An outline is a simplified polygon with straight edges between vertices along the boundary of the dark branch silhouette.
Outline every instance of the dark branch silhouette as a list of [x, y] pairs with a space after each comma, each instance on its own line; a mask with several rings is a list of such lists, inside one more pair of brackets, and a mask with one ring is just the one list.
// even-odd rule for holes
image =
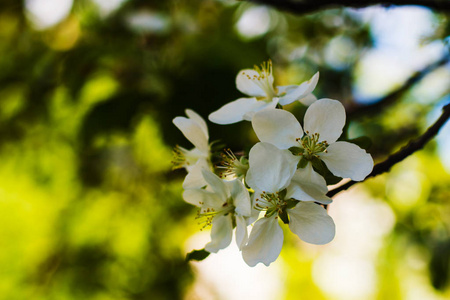
[[[365, 180], [371, 177], [374, 177], [381, 174], [389, 171], [393, 165], [397, 164], [410, 155], [419, 150], [423, 148], [427, 142], [428, 142], [435, 136], [450, 117], [450, 103], [443, 107], [443, 111], [441, 115], [438, 119], [423, 135], [416, 139], [409, 142], [409, 144], [404, 147], [397, 152], [391, 155], [384, 161], [375, 165], [371, 173], [367, 176]], [[327, 196], [332, 197], [338, 193], [342, 191], [346, 190], [359, 181], [351, 181], [332, 190], [327, 193]]]
[[307, 0], [303, 1], [283, 0], [248, 0], [246, 1], [251, 2], [269, 5], [276, 8], [298, 14], [305, 14], [325, 9], [345, 7], [358, 8], [362, 8], [374, 5], [392, 6], [409, 5], [418, 5], [439, 11], [450, 12], [450, 1], [446, 0], [395, 0], [387, 1], [365, 0], [340, 0], [342, 1], [334, 0]]
[[368, 114], [372, 114], [376, 113], [392, 104], [414, 85], [427, 75], [438, 68], [450, 62], [450, 56], [447, 55], [436, 62], [415, 73], [399, 88], [393, 91], [387, 95], [373, 102], [373, 104], [364, 105], [358, 104], [354, 101], [350, 102], [353, 103], [346, 107], [347, 117], [351, 119], [355, 117]]

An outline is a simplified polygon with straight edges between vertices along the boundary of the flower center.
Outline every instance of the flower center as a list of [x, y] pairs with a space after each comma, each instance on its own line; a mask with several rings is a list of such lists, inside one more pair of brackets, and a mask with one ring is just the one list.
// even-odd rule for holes
[[[215, 216], [219, 216], [226, 215], [230, 213], [234, 213], [235, 209], [235, 206], [234, 206], [231, 198], [224, 202], [221, 207], [202, 207], [198, 210], [197, 214], [196, 219], [200, 219], [200, 220], [199, 224], [203, 224], [202, 230], [212, 224], [212, 221]], [[205, 203], [200, 202], [201, 206]]]
[[245, 157], [237, 158], [233, 152], [229, 149], [225, 149], [221, 155], [223, 159], [222, 164], [216, 167], [224, 170], [220, 175], [221, 178], [225, 178], [229, 179], [240, 178], [245, 176], [249, 167], [248, 161]]
[[282, 213], [285, 208], [287, 207], [287, 203], [284, 199], [284, 197], [281, 197], [279, 192], [273, 193], [267, 193], [263, 191], [261, 195], [260, 196], [261, 198], [256, 199], [255, 209], [262, 211], [266, 211], [265, 216], [265, 217], [269, 217], [275, 214]]
[[175, 146], [172, 153], [173, 155], [172, 162], [171, 162], [173, 166], [172, 169], [187, 168], [187, 167], [195, 165], [198, 160], [198, 159], [202, 157], [202, 154], [199, 150], [195, 148], [192, 150], [188, 150], [182, 147], [177, 145], [178, 146]]
[[176, 169], [177, 169], [185, 167], [187, 165], [189, 165], [189, 163], [186, 158], [187, 150], [177, 145], [178, 146], [175, 146], [172, 153], [173, 155], [172, 163], [173, 167], [171, 168]]
[[314, 157], [318, 158], [320, 154], [325, 152], [326, 153], [327, 152], [326, 148], [330, 145], [325, 141], [323, 141], [319, 142], [319, 133], [315, 133], [311, 135], [307, 131], [306, 134], [303, 138], [297, 138], [296, 140], [300, 143], [302, 148], [303, 148], [303, 155], [306, 159], [310, 160]]
[[269, 102], [277, 95], [273, 87], [272, 64], [271, 59], [267, 62], [263, 62], [260, 67], [254, 65], [254, 70], [259, 74], [252, 77], [248, 75], [246, 76], [251, 80], [265, 92], [266, 97], [257, 100], [263, 100]]

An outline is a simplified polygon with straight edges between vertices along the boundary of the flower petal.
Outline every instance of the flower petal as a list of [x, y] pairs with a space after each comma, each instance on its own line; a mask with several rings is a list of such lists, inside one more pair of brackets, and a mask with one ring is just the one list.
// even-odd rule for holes
[[[252, 69], [244, 69], [246, 70], [241, 70], [238, 74], [236, 78], [236, 86], [238, 90], [247, 95], [254, 97], [265, 97], [266, 95], [265, 91], [261, 87], [257, 82], [260, 75], [258, 72]], [[272, 81], [273, 83], [273, 78]]]
[[[319, 76], [319, 72], [316, 72], [311, 79], [302, 83], [294, 89], [290, 88], [286, 90], [286, 95], [280, 97], [280, 99], [279, 103], [282, 105], [286, 105], [291, 103], [297, 100], [304, 98], [314, 90], [318, 82]], [[278, 87], [279, 91], [283, 87]]]
[[184, 166], [188, 173], [189, 172], [194, 168], [194, 167], [197, 163], [199, 159], [201, 159], [205, 161], [208, 157], [209, 156], [204, 154], [206, 153], [201, 152], [199, 149], [195, 148], [188, 150], [180, 146], [177, 147], [183, 152], [185, 160], [184, 162]]
[[243, 216], [249, 217], [251, 214], [251, 201], [250, 196], [248, 191], [245, 187], [241, 180], [237, 179], [230, 181], [225, 181], [226, 184], [231, 192], [231, 196], [233, 200], [233, 203], [235, 207], [235, 211], [238, 215]]
[[246, 244], [248, 240], [248, 236], [247, 225], [245, 218], [241, 216], [236, 216], [236, 242], [239, 249], [240, 250], [242, 250], [242, 247]]
[[216, 175], [209, 170], [207, 169], [202, 169], [202, 173], [205, 180], [213, 191], [225, 202], [230, 196], [230, 191], [222, 179], [221, 179]]
[[277, 88], [277, 95], [282, 95], [289, 92], [294, 90], [298, 88], [298, 85], [289, 85], [285, 86], [279, 86], [275, 87]]
[[286, 199], [292, 198], [303, 201], [309, 201], [318, 202], [324, 204], [328, 204], [332, 202], [332, 199], [326, 196], [328, 190], [325, 179], [314, 170], [309, 162], [306, 167], [302, 169], [297, 169], [287, 189]]
[[278, 219], [274, 216], [267, 218], [265, 217], [258, 220], [254, 225], [250, 235], [247, 245], [243, 247], [242, 251], [243, 259], [251, 268], [260, 262], [267, 266], [278, 258], [282, 248], [284, 236], [281, 228], [278, 223]]
[[271, 102], [262, 101], [258, 101], [258, 106], [255, 105], [254, 109], [244, 114], [243, 119], [247, 121], [251, 121], [256, 112], [264, 110], [275, 109], [278, 103], [279, 98], [275, 97], [276, 98], [273, 98]]
[[188, 203], [194, 205], [198, 207], [211, 208], [221, 208], [224, 202], [221, 198], [220, 198], [214, 193], [207, 191], [203, 189], [188, 189], [183, 192], [183, 199]]
[[280, 149], [287, 149], [293, 146], [299, 146], [299, 143], [295, 139], [303, 137], [303, 131], [300, 124], [293, 114], [287, 111], [279, 109], [268, 109], [257, 112], [252, 119], [252, 125], [254, 130], [260, 141], [270, 143], [276, 146]]
[[300, 202], [292, 209], [287, 210], [290, 219], [289, 226], [292, 232], [299, 236], [299, 238], [306, 242], [313, 244], [320, 245], [328, 243], [333, 240], [335, 233], [335, 223], [322, 206], [309, 202]]
[[317, 101], [317, 97], [313, 94], [311, 93], [298, 100], [301, 103], [306, 106], [310, 106], [312, 104], [316, 101]]
[[244, 116], [249, 113], [260, 109], [268, 104], [263, 101], [259, 101], [255, 98], [240, 98], [227, 104], [226, 104], [216, 111], [210, 114], [208, 118], [211, 122], [222, 125], [235, 123], [244, 120]]
[[343, 106], [339, 101], [330, 99], [320, 99], [309, 106], [304, 118], [304, 128], [305, 132], [309, 132], [310, 134], [319, 133], [319, 141], [326, 141], [330, 144], [336, 141], [340, 136], [346, 120], [345, 110]]
[[255, 191], [251, 197], [251, 201], [252, 205], [251, 210], [251, 215], [248, 217], [246, 217], [247, 225], [253, 224], [253, 223], [259, 219], [262, 214], [262, 212], [256, 208], [255, 203], [256, 205], [256, 199], [259, 198], [262, 193], [263, 192], [255, 188], [254, 192]]
[[350, 178], [356, 181], [362, 181], [368, 175], [369, 175], [373, 168], [373, 160], [370, 154], [368, 154], [365, 150], [354, 144], [346, 142], [336, 142], [327, 147], [327, 153], [323, 153], [320, 157], [324, 162], [328, 168], [334, 175], [345, 178]]
[[207, 160], [205, 159], [198, 159], [195, 165], [194, 165], [188, 169], [189, 171], [183, 182], [182, 186], [184, 189], [197, 188], [201, 188], [207, 185], [207, 183], [204, 178], [202, 172], [203, 169], [210, 169], [209, 164]]
[[190, 119], [195, 121], [201, 128], [207, 138], [208, 139], [209, 139], [209, 135], [207, 125], [204, 119], [198, 114], [194, 111], [190, 109], [186, 109], [185, 112], [186, 114]]
[[247, 184], [252, 188], [271, 193], [277, 192], [285, 188], [289, 183], [296, 170], [299, 157], [291, 154], [289, 150], [281, 150], [271, 144], [261, 142], [253, 146], [249, 154], [249, 169], [247, 173], [246, 180]]
[[173, 123], [194, 146], [204, 153], [209, 153], [208, 135], [204, 133], [203, 127], [195, 121], [191, 119], [183, 117], [177, 117], [173, 119]]
[[201, 207], [203, 202], [203, 198], [207, 195], [204, 194], [205, 191], [204, 190], [196, 189], [189, 189], [184, 191], [182, 196], [185, 201], [190, 204], [194, 205], [198, 207]]
[[214, 217], [212, 221], [211, 236], [211, 242], [205, 245], [205, 250], [212, 253], [217, 253], [220, 249], [224, 249], [231, 243], [233, 227], [232, 226], [232, 218], [231, 213], [227, 215]]

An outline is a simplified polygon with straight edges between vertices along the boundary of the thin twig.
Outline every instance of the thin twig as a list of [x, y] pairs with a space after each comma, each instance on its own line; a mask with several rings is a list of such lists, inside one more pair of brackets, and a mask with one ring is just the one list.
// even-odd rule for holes
[[[400, 162], [407, 157], [417, 151], [423, 148], [427, 142], [431, 140], [435, 136], [450, 117], [450, 103], [443, 107], [443, 112], [439, 118], [423, 135], [416, 139], [409, 142], [409, 144], [404, 147], [397, 152], [391, 155], [384, 161], [375, 165], [371, 173], [367, 176], [365, 180], [371, 177], [374, 177], [378, 175], [386, 172], [390, 170], [392, 166]], [[338, 193], [347, 189], [359, 181], [351, 181], [347, 183], [334, 189], [329, 191], [327, 194], [328, 197], [332, 197]]]
[[439, 11], [450, 12], [450, 1], [446, 0], [395, 0], [387, 1], [365, 0], [319, 0], [321, 1], [314, 0], [306, 1], [278, 0], [247, 0], [248, 2], [252, 2], [269, 5], [279, 9], [291, 12], [297, 14], [305, 14], [325, 9], [343, 7], [362, 8], [374, 5], [392, 6], [393, 5], [399, 6], [400, 5], [418, 5]]

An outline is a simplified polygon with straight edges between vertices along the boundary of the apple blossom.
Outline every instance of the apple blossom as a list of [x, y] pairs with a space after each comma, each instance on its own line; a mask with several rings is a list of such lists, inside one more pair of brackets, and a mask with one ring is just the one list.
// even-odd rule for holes
[[188, 117], [177, 117], [172, 120], [174, 124], [195, 147], [193, 149], [189, 150], [179, 146], [176, 146], [174, 150], [174, 158], [172, 162], [174, 166], [174, 169], [181, 168], [185, 168], [188, 173], [183, 184], [183, 188], [189, 188], [200, 187], [204, 185], [204, 182], [201, 170], [205, 168], [210, 168], [210, 154], [209, 135], [207, 125], [203, 118], [192, 110], [186, 108], [185, 112]]
[[356, 145], [348, 142], [337, 141], [341, 134], [345, 123], [345, 110], [343, 106], [339, 101], [330, 99], [320, 99], [313, 103], [307, 110], [304, 119], [304, 127], [305, 135], [302, 127], [294, 115], [287, 111], [276, 109], [261, 111], [256, 113], [252, 121], [253, 128], [260, 141], [270, 143], [276, 146], [280, 149], [290, 149], [296, 154], [310, 162], [315, 159], [319, 159], [323, 161], [330, 171], [337, 176], [351, 179], [357, 181], [363, 180], [373, 169], [373, 160], [370, 154]]
[[254, 225], [247, 243], [242, 250], [244, 260], [250, 266], [254, 266], [260, 262], [267, 266], [277, 258], [281, 251], [284, 236], [278, 220], [279, 216], [285, 223], [289, 223], [289, 228], [304, 241], [313, 244], [326, 244], [334, 238], [335, 226], [333, 221], [324, 208], [314, 202], [329, 204], [332, 200], [326, 196], [327, 188], [324, 179], [313, 171], [311, 166], [306, 166], [307, 172], [300, 172], [297, 168], [298, 157], [293, 156], [288, 150], [281, 150], [271, 144], [262, 142], [257, 144], [250, 150], [249, 159], [250, 167], [247, 174], [247, 184], [255, 190], [254, 197], [254, 208], [264, 212], [264, 217], [260, 218]]
[[232, 238], [233, 227], [236, 226], [236, 240], [237, 244], [240, 249], [246, 242], [248, 238], [247, 230], [247, 226], [252, 213], [250, 197], [248, 191], [240, 180], [225, 181], [220, 178], [209, 170], [203, 169], [201, 172], [207, 185], [206, 189], [188, 189], [184, 191], [183, 196], [184, 200], [189, 203], [200, 207], [197, 218], [204, 219], [205, 226], [212, 225], [211, 232], [211, 241], [205, 247], [206, 251], [215, 253], [229, 245]]
[[230, 124], [245, 120], [250, 121], [256, 112], [268, 108], [275, 108], [278, 104], [282, 105], [286, 105], [298, 100], [306, 105], [310, 104], [316, 98], [311, 94], [317, 84], [319, 76], [318, 72], [308, 81], [306, 81], [299, 85], [279, 86], [273, 88], [274, 78], [272, 74], [272, 63], [270, 60], [266, 63], [262, 63], [261, 67], [255, 66], [254, 69], [245, 69], [240, 71], [236, 78], [236, 85], [238, 90], [251, 97], [247, 98], [240, 98], [229, 103], [209, 115], [209, 120], [214, 123], [221, 124]]

